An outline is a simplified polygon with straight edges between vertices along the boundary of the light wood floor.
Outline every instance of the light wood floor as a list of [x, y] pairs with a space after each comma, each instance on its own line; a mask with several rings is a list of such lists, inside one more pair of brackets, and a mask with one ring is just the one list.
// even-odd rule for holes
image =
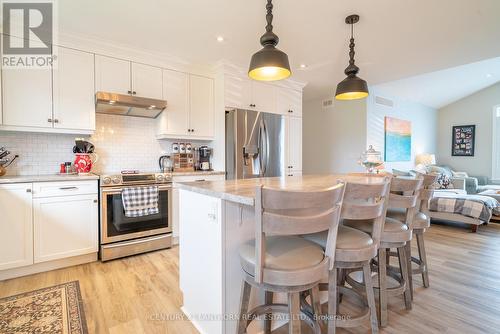
[[[479, 227], [479, 232], [473, 235], [467, 227], [433, 225], [426, 234], [431, 286], [428, 290], [421, 287], [421, 278], [415, 277], [416, 290], [413, 309], [406, 312], [402, 298], [390, 298], [389, 325], [381, 333], [416, 333], [420, 334], [437, 333], [500, 333], [500, 224]], [[89, 332], [101, 334], [154, 333], [198, 333], [187, 320], [165, 320], [183, 316], [179, 308], [182, 302], [178, 284], [178, 248], [171, 249], [104, 263], [97, 262], [11, 280], [0, 282], [0, 298], [73, 280], [80, 282]], [[337, 333], [368, 333], [368, 327], [346, 330], [339, 329]], [[274, 332], [286, 333], [286, 327]]]

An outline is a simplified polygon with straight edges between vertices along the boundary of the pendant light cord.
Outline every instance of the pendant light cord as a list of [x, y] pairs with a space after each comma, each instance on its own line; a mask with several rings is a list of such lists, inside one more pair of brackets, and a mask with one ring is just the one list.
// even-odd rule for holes
[[267, 11], [266, 18], [267, 23], [266, 27], [266, 31], [268, 32], [272, 32], [273, 28], [272, 24], [273, 16], [272, 12], [273, 8], [272, 0], [268, 0], [267, 3], [266, 7]]
[[272, 46], [276, 46], [278, 44], [279, 40], [278, 36], [273, 32], [273, 26], [272, 24], [273, 16], [272, 12], [273, 8], [272, 0], [267, 0], [266, 9], [267, 10], [266, 19], [267, 24], [265, 30], [266, 28], [266, 31], [262, 36], [260, 40], [261, 45], [264, 46], [268, 45]]
[[345, 70], [345, 74], [348, 75], [355, 75], [358, 73], [359, 69], [355, 64], [355, 58], [354, 60], [355, 54], [355, 49], [354, 51], [355, 46], [355, 42], [353, 33], [354, 27], [354, 23], [351, 23], [351, 36], [349, 46], [350, 51], [349, 52], [349, 65]]

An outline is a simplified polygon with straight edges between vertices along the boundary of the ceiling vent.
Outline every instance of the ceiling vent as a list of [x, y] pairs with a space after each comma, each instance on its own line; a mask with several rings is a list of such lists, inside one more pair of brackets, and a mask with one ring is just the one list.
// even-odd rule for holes
[[395, 107], [394, 106], [394, 101], [380, 96], [375, 96], [375, 102], [376, 104], [391, 108]]
[[328, 108], [333, 106], [333, 100], [331, 99], [327, 99], [329, 100], [323, 100], [322, 105], [324, 109]]

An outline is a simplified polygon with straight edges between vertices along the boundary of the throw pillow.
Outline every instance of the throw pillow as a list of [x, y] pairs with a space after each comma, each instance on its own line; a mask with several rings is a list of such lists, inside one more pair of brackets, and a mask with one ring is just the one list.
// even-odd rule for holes
[[453, 189], [453, 185], [449, 176], [445, 174], [440, 174], [436, 182], [438, 186], [437, 189]]

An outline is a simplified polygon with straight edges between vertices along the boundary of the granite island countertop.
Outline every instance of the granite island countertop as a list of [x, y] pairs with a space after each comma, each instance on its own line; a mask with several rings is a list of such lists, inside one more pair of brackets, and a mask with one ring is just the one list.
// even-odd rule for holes
[[207, 181], [183, 183], [178, 183], [178, 188], [218, 198], [229, 201], [246, 205], [253, 206], [255, 197], [255, 189], [260, 184], [269, 187], [281, 189], [288, 189], [298, 191], [311, 191], [323, 189], [334, 185], [340, 180], [359, 183], [377, 183], [382, 181], [382, 178], [374, 177], [357, 176], [344, 174], [329, 174], [327, 175], [310, 175], [285, 177], [260, 178], [217, 181]]
[[93, 174], [82, 175], [74, 174], [66, 175], [54, 174], [47, 175], [5, 175], [0, 177], [0, 184], [22, 183], [43, 182], [74, 181], [98, 180], [100, 176]]

